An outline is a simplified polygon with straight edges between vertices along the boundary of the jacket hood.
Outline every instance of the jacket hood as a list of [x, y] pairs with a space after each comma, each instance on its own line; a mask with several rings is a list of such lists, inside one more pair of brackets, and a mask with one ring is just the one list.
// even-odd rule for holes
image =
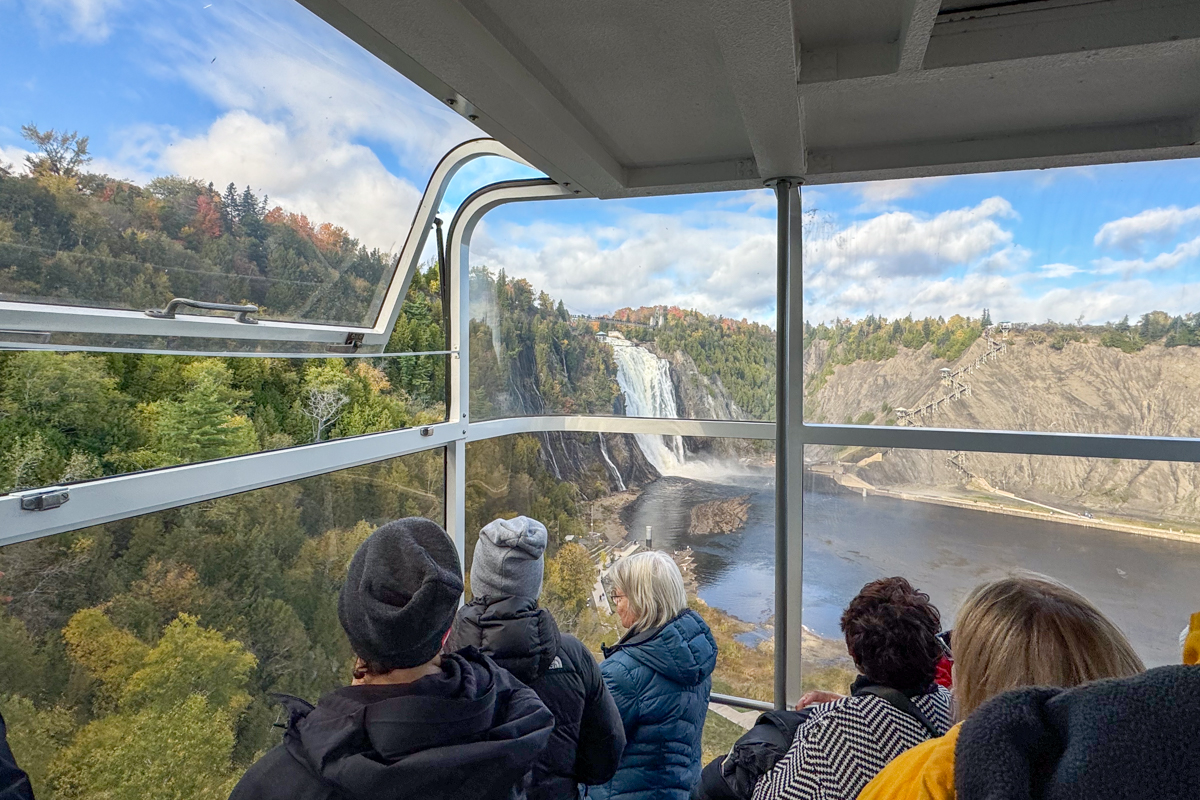
[[1200, 667], [1168, 665], [1131, 678], [1103, 680], [1070, 689], [1033, 688], [1010, 691], [985, 703], [963, 723], [955, 751], [955, 782], [958, 800], [1065, 800], [1084, 797], [1111, 798], [1123, 797], [1194, 798], [1200, 783], [1200, 742], [1195, 733], [1200, 711]]
[[548, 741], [554, 718], [532, 691], [519, 684], [478, 651], [470, 649], [443, 657], [442, 672], [404, 687], [356, 686], [340, 688], [322, 698], [315, 708], [292, 697], [285, 702], [290, 714], [284, 743], [293, 757], [324, 781], [350, 797], [377, 800], [447, 796], [466, 799], [495, 797], [498, 787], [519, 784]]
[[535, 599], [511, 597], [479, 598], [460, 608], [448, 643], [450, 648], [455, 650], [468, 646], [478, 648], [526, 684], [542, 676], [549, 669], [560, 649], [561, 636], [554, 618], [547, 610], [537, 608]]
[[696, 686], [711, 675], [716, 666], [717, 646], [708, 626], [698, 614], [690, 609], [686, 609], [660, 628], [629, 637], [612, 648], [605, 648], [605, 655], [609, 656], [619, 651], [672, 681], [686, 687]]

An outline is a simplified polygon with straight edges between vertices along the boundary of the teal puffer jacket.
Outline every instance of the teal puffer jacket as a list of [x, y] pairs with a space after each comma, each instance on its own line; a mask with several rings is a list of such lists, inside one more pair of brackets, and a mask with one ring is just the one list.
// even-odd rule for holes
[[661, 628], [630, 636], [611, 648], [606, 648], [601, 672], [622, 716], [627, 742], [617, 773], [609, 783], [591, 788], [589, 797], [605, 800], [686, 800], [701, 771], [701, 738], [711, 690], [711, 675], [716, 665], [717, 645], [707, 625], [700, 616], [688, 608]]

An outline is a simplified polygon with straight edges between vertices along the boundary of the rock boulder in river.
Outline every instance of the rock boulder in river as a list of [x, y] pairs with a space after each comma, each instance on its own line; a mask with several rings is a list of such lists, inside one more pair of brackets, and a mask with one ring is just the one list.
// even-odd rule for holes
[[692, 508], [690, 514], [689, 533], [694, 535], [725, 534], [740, 530], [747, 521], [750, 504], [750, 495], [744, 495], [737, 497], [703, 503]]

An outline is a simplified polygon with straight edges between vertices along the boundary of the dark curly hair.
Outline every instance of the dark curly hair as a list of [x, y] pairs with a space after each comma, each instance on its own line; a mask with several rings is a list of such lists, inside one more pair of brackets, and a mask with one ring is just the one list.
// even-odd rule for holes
[[931, 602], [928, 594], [917, 591], [904, 577], [891, 577], [868, 583], [849, 604], [841, 618], [841, 626], [849, 652], [861, 672], [871, 681], [897, 689], [911, 695], [925, 692], [934, 681], [936, 666], [943, 651], [936, 639], [941, 624], [939, 611]]

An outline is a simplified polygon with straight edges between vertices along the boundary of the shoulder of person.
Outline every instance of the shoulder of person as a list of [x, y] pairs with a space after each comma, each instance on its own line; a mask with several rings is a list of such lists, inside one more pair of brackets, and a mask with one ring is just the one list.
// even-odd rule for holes
[[858, 795], [858, 800], [952, 800], [956, 797], [955, 788], [955, 749], [961, 725], [955, 725], [944, 736], [928, 740], [909, 749], [892, 760]]
[[834, 726], [851, 721], [863, 722], [866, 707], [878, 698], [863, 696], [846, 696], [832, 701], [811, 706], [810, 714], [801, 724], [797, 731], [797, 740], [830, 729]]
[[571, 667], [584, 674], [598, 674], [599, 667], [594, 656], [578, 638], [568, 633], [561, 633], [558, 656], [562, 659], [564, 668]]
[[301, 800], [321, 795], [314, 795], [313, 790], [322, 786], [321, 782], [289, 752], [286, 744], [279, 744], [269, 750], [244, 773], [230, 796], [230, 800]]
[[633, 682], [640, 677], [648, 681], [653, 675], [653, 671], [623, 650], [619, 650], [606, 658], [600, 664], [600, 670], [603, 676], [611, 681]]

